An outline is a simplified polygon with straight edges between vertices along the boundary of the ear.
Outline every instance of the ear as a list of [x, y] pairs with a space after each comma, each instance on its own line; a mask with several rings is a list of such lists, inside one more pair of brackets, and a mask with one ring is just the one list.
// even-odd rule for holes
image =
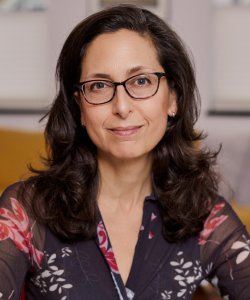
[[85, 126], [85, 121], [83, 109], [81, 98], [81, 95], [79, 91], [75, 91], [77, 92], [74, 92], [74, 99], [78, 105], [80, 109], [81, 117], [81, 122], [82, 126]]
[[81, 110], [81, 96], [79, 91], [75, 91], [73, 95], [74, 99], [79, 106]]
[[177, 106], [177, 96], [175, 91], [174, 89], [170, 91], [169, 105], [168, 108], [168, 114], [170, 117], [174, 117], [176, 114], [178, 109]]

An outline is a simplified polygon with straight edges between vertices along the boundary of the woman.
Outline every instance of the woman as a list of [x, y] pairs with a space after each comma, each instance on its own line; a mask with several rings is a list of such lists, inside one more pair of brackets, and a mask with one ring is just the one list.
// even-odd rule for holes
[[59, 91], [49, 113], [45, 134], [48, 147], [48, 157], [45, 170], [35, 171], [36, 175], [7, 189], [1, 198], [0, 291], [3, 299], [18, 299], [24, 285], [27, 299], [103, 299], [190, 299], [203, 279], [211, 280], [216, 276], [222, 294], [229, 299], [250, 299], [250, 272], [249, 235], [229, 205], [217, 193], [217, 179], [212, 167], [216, 156], [197, 147], [197, 143], [202, 137], [194, 131], [198, 108], [198, 97], [193, 70], [184, 46], [176, 34], [161, 20], [149, 11], [132, 6], [119, 6], [96, 13], [77, 25], [65, 42], [58, 61], [57, 72]]

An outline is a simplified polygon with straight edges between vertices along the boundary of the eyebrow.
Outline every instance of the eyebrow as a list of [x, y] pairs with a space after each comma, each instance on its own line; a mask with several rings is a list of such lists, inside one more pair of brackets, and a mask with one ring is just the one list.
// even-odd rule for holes
[[[152, 69], [146, 66], [136, 66], [134, 67], [133, 67], [126, 71], [127, 76], [129, 76], [141, 70], [150, 69]], [[109, 74], [103, 73], [95, 73], [91, 74], [87, 77], [99, 78], [103, 78], [107, 79], [112, 80], [112, 78]]]
[[134, 67], [133, 67], [126, 72], [126, 73], [128, 76], [131, 75], [136, 72], [142, 70], [149, 69], [149, 67], [145, 66], [136, 66]]

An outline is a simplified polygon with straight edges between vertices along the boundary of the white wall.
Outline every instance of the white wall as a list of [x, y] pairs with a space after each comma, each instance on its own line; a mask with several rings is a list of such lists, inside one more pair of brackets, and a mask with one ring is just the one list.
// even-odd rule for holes
[[[21, 65], [26, 64], [34, 57], [37, 61], [36, 63], [40, 69], [43, 83], [42, 87], [38, 85], [36, 90], [33, 90], [34, 86], [30, 86], [31, 96], [36, 96], [41, 93], [41, 101], [44, 101], [44, 98], [49, 96], [49, 100], [43, 103], [47, 104], [51, 103], [55, 92], [55, 77], [54, 77], [56, 62], [63, 44], [67, 36], [76, 24], [86, 16], [86, 2], [81, 0], [74, 0], [73, 2], [66, 0], [54, 0], [50, 2], [49, 10], [47, 12], [35, 13], [21, 13], [19, 16], [18, 13], [13, 13], [9, 16], [0, 14], [0, 24], [5, 25], [0, 28], [0, 37], [8, 35], [8, 23], [11, 27], [11, 32], [16, 32], [16, 26], [12, 23], [20, 24], [18, 19], [30, 17], [35, 19], [35, 23], [32, 23], [32, 19], [28, 19], [32, 27], [28, 30], [33, 34], [28, 43], [33, 42], [31, 54], [27, 49], [26, 45], [21, 44], [27, 42], [22, 37], [11, 39], [16, 46], [14, 50], [12, 45], [9, 51], [9, 58], [0, 59], [1, 64], [0, 77], [11, 79], [17, 73], [25, 78], [20, 70], [17, 70], [12, 60], [12, 51], [18, 52], [18, 48], [23, 49], [22, 54], [23, 55]], [[39, 120], [42, 115], [40, 114], [33, 115], [27, 114], [15, 115], [17, 114], [0, 114], [0, 127], [34, 131], [43, 129], [44, 124], [39, 124]], [[0, 96], [8, 93], [8, 89], [13, 89], [13, 99], [18, 95], [18, 89], [16, 85], [7, 86], [7, 83], [3, 88], [0, 81]], [[6, 107], [12, 106], [16, 103], [11, 99], [13, 105], [9, 105], [8, 99], [0, 99], [5, 102]], [[29, 75], [29, 80], [26, 80], [27, 90], [29, 85], [33, 70]], [[27, 97], [24, 96], [25, 107], [27, 108]], [[17, 100], [20, 108], [22, 101]], [[24, 28], [27, 22], [22, 22]], [[40, 52], [36, 56], [34, 51]], [[0, 41], [1, 48], [4, 43]], [[9, 76], [5, 76], [6, 71]], [[43, 33], [42, 37], [39, 33]], [[4, 53], [6, 55], [7, 48]], [[29, 38], [29, 33], [26, 38]], [[18, 20], [14, 18], [17, 16]], [[32, 102], [30, 106], [32, 109]]]
[[50, 50], [51, 48], [50, 64], [53, 73], [54, 71], [57, 59], [59, 55], [61, 49], [66, 38], [71, 31], [80, 21], [86, 17], [87, 13], [86, 8], [87, 4], [87, 0], [76, 0], [72, 1], [64, 0], [54, 0], [50, 1], [49, 14], [50, 41]]
[[214, 91], [215, 107], [219, 109], [244, 110], [250, 111], [250, 38], [249, 34], [250, 22], [250, 5], [231, 5], [217, 8], [214, 17], [214, 57], [213, 61], [214, 75]]
[[213, 59], [214, 43], [213, 28], [214, 14], [212, 1], [202, 0], [191, 0], [187, 1], [179, 0], [172, 0], [172, 13], [171, 24], [185, 42], [192, 53], [194, 58], [196, 68], [197, 82], [201, 96], [202, 102], [202, 112], [199, 124], [201, 127], [205, 127], [211, 133], [217, 134], [217, 130], [226, 135], [236, 135], [240, 133], [245, 133], [250, 135], [250, 118], [238, 117], [208, 117], [207, 112], [213, 105]]
[[0, 39], [1, 43], [0, 52], [0, 95], [1, 107], [10, 108], [19, 108], [26, 107], [33, 108], [38, 106], [42, 107], [46, 105], [46, 101], [49, 97], [49, 89], [50, 81], [48, 77], [49, 54], [48, 39], [49, 34], [48, 25], [48, 15], [45, 11], [33, 12], [29, 12], [18, 12], [4, 13], [0, 15]]
[[249, 185], [250, 179], [250, 117], [228, 117], [216, 116], [212, 117], [207, 115], [207, 110], [213, 106], [213, 73], [214, 29], [214, 14], [212, 1], [202, 0], [191, 0], [187, 1], [179, 0], [172, 0], [172, 17], [171, 22], [173, 26], [186, 43], [193, 54], [195, 61], [197, 77], [197, 83], [200, 91], [202, 102], [202, 111], [200, 119], [197, 125], [197, 129], [202, 129], [209, 134], [206, 143], [209, 147], [216, 149], [222, 143], [222, 150], [219, 156], [219, 169], [222, 174], [221, 190], [226, 196], [230, 198], [232, 193], [237, 200], [243, 203], [250, 203], [250, 189]]

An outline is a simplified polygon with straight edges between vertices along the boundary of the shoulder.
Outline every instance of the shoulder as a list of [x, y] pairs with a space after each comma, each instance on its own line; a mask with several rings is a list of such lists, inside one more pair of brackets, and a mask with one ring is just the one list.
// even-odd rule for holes
[[210, 220], [216, 220], [216, 225], [218, 222], [218, 226], [221, 224], [225, 223], [225, 226], [231, 225], [229, 226], [233, 229], [245, 227], [240, 218], [234, 209], [231, 203], [221, 196], [217, 196], [213, 204], [209, 215], [207, 221]]
[[21, 181], [13, 184], [6, 188], [3, 192], [0, 198], [0, 219], [6, 219], [10, 221], [11, 217], [13, 222], [14, 218], [16, 223], [19, 219], [19, 221], [22, 222], [26, 219], [27, 225], [32, 220], [31, 207], [30, 203], [29, 202], [29, 197], [27, 197], [29, 194], [28, 190], [25, 186], [25, 182]]
[[231, 255], [236, 255], [241, 249], [236, 247], [244, 247], [249, 244], [250, 238], [245, 226], [241, 220], [232, 207], [230, 203], [223, 198], [218, 196], [212, 207], [209, 215], [205, 221], [203, 229], [200, 233], [198, 242], [201, 248], [201, 252], [204, 260], [210, 260], [211, 257], [217, 257], [218, 259], [223, 256], [224, 257], [228, 257]]
[[235, 233], [237, 231], [242, 231], [245, 227], [241, 220], [232, 207], [230, 203], [221, 196], [217, 196], [214, 200], [209, 214], [207, 218], [204, 223], [203, 229], [200, 234], [199, 239], [199, 244], [202, 245], [206, 244], [206, 241], [211, 238], [211, 235], [215, 239], [217, 235], [220, 239], [223, 237], [225, 238], [230, 235]]
[[202, 262], [208, 279], [215, 277], [223, 294], [227, 294], [233, 298], [231, 299], [248, 299], [249, 293], [250, 259], [250, 237], [245, 226], [230, 204], [223, 198], [219, 196], [213, 204], [209, 215], [204, 224], [204, 227], [199, 236], [200, 253]]
[[[28, 182], [25, 181], [21, 181], [14, 183], [6, 188], [0, 196], [0, 219], [2, 216], [3, 209], [6, 209], [12, 213], [17, 214], [22, 213], [27, 219], [31, 223], [36, 222], [36, 218], [32, 208], [32, 197], [33, 193], [32, 190], [32, 186], [26, 183]], [[19, 217], [21, 216], [16, 216]]]
[[11, 198], [16, 198], [14, 199], [20, 198], [20, 192], [24, 186], [24, 182], [20, 181], [15, 183], [14, 183], [6, 188], [2, 193], [0, 196], [0, 207], [7, 205], [8, 206]]
[[31, 206], [28, 202], [29, 197], [25, 201], [22, 197], [25, 195], [29, 196], [29, 190], [25, 190], [25, 182], [17, 182], [6, 188], [6, 189], [2, 194], [0, 198], [0, 241], [10, 241], [20, 250], [24, 253], [29, 253], [29, 257], [32, 257], [33, 261], [37, 262], [38, 265], [42, 257], [42, 252], [39, 250], [42, 250], [44, 246], [45, 236], [46, 229], [43, 225], [38, 223], [31, 212]]
[[0, 207], [10, 207], [13, 203], [15, 201], [19, 203], [19, 205], [24, 207], [27, 213], [31, 216], [32, 214], [31, 202], [32, 194], [32, 187], [26, 184], [26, 181], [18, 181], [20, 182], [16, 182], [9, 186], [4, 190], [0, 196]]

